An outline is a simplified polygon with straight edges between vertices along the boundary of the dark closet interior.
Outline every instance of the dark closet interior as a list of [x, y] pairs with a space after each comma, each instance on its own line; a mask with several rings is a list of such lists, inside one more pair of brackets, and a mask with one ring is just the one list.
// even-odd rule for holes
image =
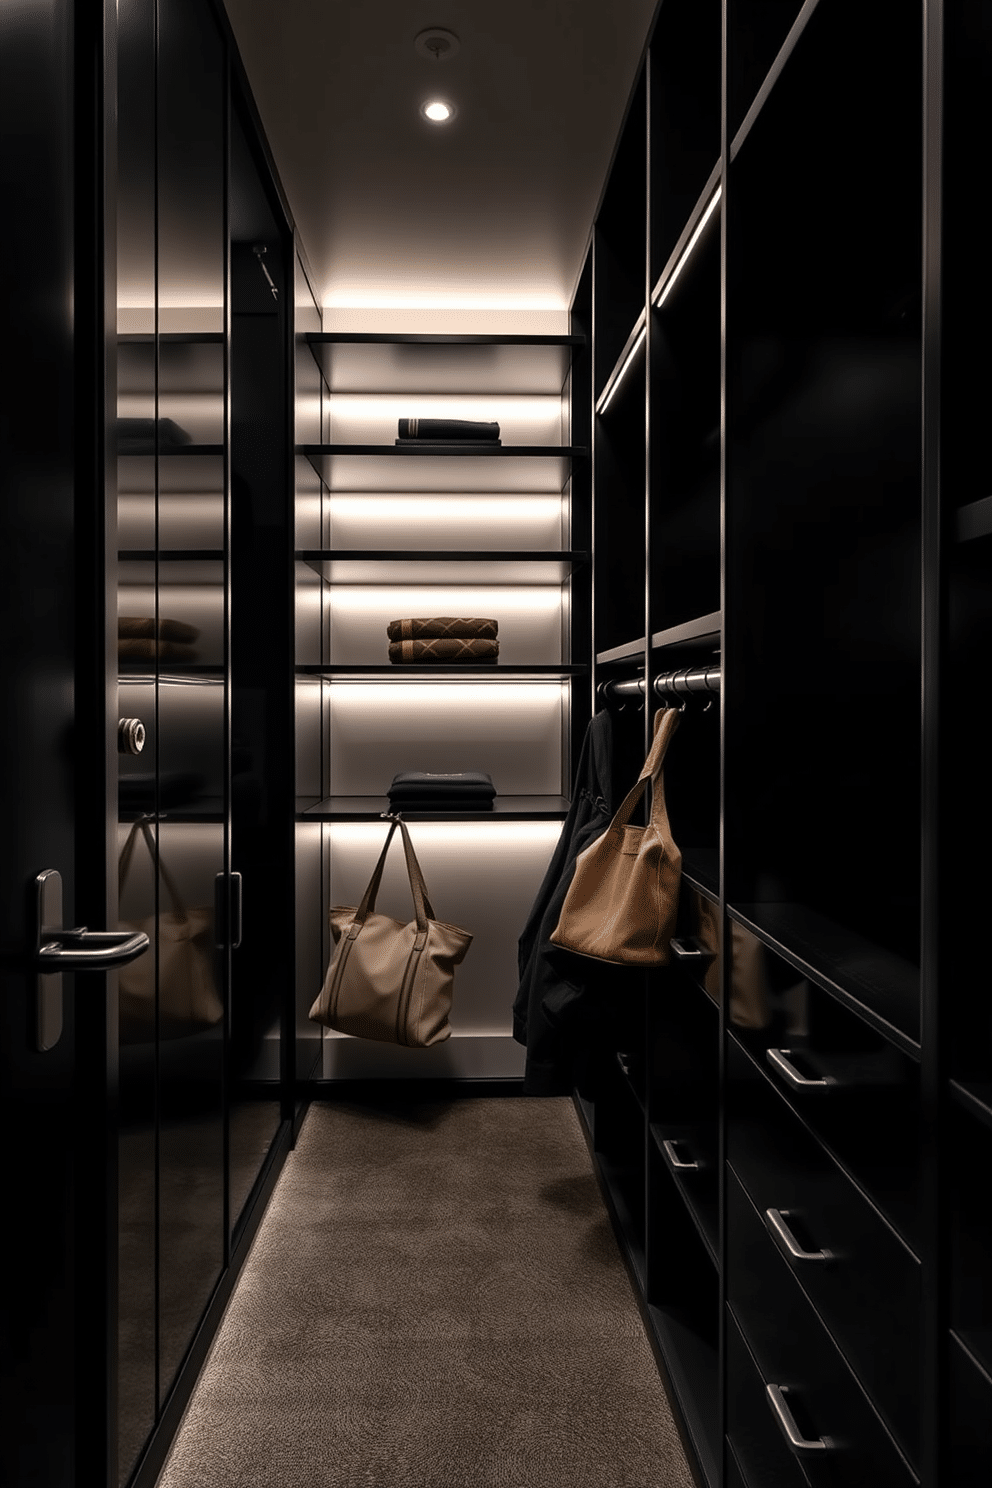
[[[4, 1102], [12, 1122], [31, 1105], [35, 1134], [11, 1182], [19, 1206], [71, 1116], [77, 1126], [57, 1182], [93, 1185], [95, 1221], [49, 1197], [31, 1286], [48, 1273], [75, 1360], [98, 1313], [98, 1409], [72, 1394], [55, 1321], [33, 1340], [24, 1400], [56, 1359], [66, 1404], [42, 1471], [68, 1483], [73, 1451], [104, 1488], [153, 1485], [306, 1106], [413, 1069], [319, 1030], [306, 1017], [331, 951], [325, 911], [370, 864], [391, 774], [398, 769], [491, 769], [500, 791], [495, 812], [413, 813], [427, 875], [457, 920], [463, 893], [496, 942], [465, 973], [464, 1024], [421, 1068], [443, 1085], [520, 1095], [523, 1054], [509, 1036], [516, 939], [567, 814], [584, 729], [596, 711], [612, 715], [615, 803], [637, 778], [659, 706], [684, 709], [664, 774], [683, 883], [669, 966], [599, 975], [608, 1008], [571, 1095], [699, 1488], [978, 1488], [992, 1466], [992, 1264], [984, 1195], [992, 1161], [992, 1043], [977, 926], [959, 913], [964, 884], [981, 888], [983, 827], [992, 819], [978, 703], [992, 628], [985, 268], [981, 183], [992, 81], [992, 20], [977, 0], [659, 0], [561, 334], [329, 330], [220, 0], [122, 0], [76, 21], [49, 57], [36, 32], [12, 33], [52, 99], [38, 175], [69, 198], [39, 265], [37, 364], [62, 423], [39, 433], [20, 400], [8, 486], [64, 492], [48, 533], [73, 533], [78, 594], [53, 558], [57, 603], [22, 651], [76, 678], [76, 829], [96, 841], [106, 805], [105, 879], [60, 841], [68, 904], [95, 925], [119, 886], [118, 924], [150, 935], [151, 955], [120, 970], [107, 1016], [67, 1005], [64, 1044], [45, 1068], [29, 1062], [21, 1005], [5, 1013]], [[414, 599], [440, 613], [452, 595], [504, 609], [499, 667], [410, 668], [400, 684], [385, 654], [384, 623]], [[395, 416], [458, 413], [461, 399], [508, 400], [502, 449], [470, 455], [395, 448]], [[34, 949], [11, 957], [27, 1008], [38, 991]], [[71, 281], [79, 308], [70, 337], [50, 311]], [[69, 656], [72, 646], [106, 629], [106, 655]], [[114, 726], [85, 730], [117, 686]], [[17, 837], [16, 891], [31, 856]], [[33, 344], [15, 305], [15, 345]], [[20, 899], [3, 936], [22, 936]], [[103, 275], [107, 334], [95, 324]]]

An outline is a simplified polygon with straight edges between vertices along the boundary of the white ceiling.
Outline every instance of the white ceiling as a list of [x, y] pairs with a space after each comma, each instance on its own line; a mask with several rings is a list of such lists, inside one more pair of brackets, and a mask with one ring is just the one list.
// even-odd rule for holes
[[[398, 321], [426, 310], [509, 311], [520, 325], [559, 319], [571, 298], [592, 219], [657, 0], [421, 0], [225, 0], [273, 155], [315, 275], [317, 292], [334, 323], [356, 329], [358, 307], [372, 307]], [[460, 37], [459, 55], [440, 63], [417, 55], [413, 38], [428, 26], [444, 26]], [[459, 110], [453, 122], [434, 127], [420, 117], [419, 106], [433, 91], [451, 100]]]

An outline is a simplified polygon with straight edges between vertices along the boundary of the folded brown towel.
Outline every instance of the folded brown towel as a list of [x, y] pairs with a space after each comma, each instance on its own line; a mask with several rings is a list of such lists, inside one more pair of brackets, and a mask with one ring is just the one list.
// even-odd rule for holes
[[118, 636], [122, 638], [135, 639], [153, 639], [157, 636], [162, 641], [193, 642], [199, 637], [200, 632], [197, 627], [174, 619], [161, 618], [157, 621], [152, 617], [122, 616], [118, 616]]
[[410, 640], [395, 641], [389, 645], [389, 661], [394, 662], [449, 662], [494, 660], [498, 656], [499, 642], [492, 639], [438, 638], [436, 639]]
[[174, 641], [139, 638], [121, 638], [118, 642], [118, 655], [120, 659], [163, 659], [191, 661], [197, 660], [198, 654], [193, 646]]
[[499, 625], [495, 619], [434, 617], [395, 620], [387, 624], [388, 637], [392, 641], [435, 638], [470, 639], [496, 639]]

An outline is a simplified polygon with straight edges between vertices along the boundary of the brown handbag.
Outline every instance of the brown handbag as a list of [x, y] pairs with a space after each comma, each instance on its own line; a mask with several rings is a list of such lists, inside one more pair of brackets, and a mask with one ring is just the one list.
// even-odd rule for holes
[[[148, 820], [140, 818], [131, 828], [119, 858], [119, 889], [123, 893], [137, 838], [140, 833], [171, 902], [171, 909], [135, 922], [121, 921], [121, 928], [146, 931], [153, 949], [119, 970], [119, 1026], [121, 1043], [135, 1043], [161, 1039], [179, 1038], [220, 1024], [225, 1012], [215, 979], [214, 912], [210, 906], [187, 907], [176, 882], [161, 859]], [[156, 1004], [156, 963], [159, 972]]]
[[[608, 829], [578, 856], [556, 929], [551, 936], [552, 944], [600, 960], [626, 966], [654, 967], [667, 964], [671, 956], [670, 941], [674, 932], [681, 875], [681, 853], [673, 842], [665, 804], [662, 770], [665, 753], [681, 717], [678, 709], [664, 709], [655, 716], [653, 742], [637, 782], [624, 799]], [[629, 820], [650, 779], [652, 791], [650, 819], [647, 827], [631, 826]]]
[[[469, 932], [436, 919], [405, 822], [394, 816], [374, 873], [359, 907], [333, 907], [328, 914], [336, 946], [320, 992], [309, 1013], [310, 1019], [348, 1035], [413, 1047], [428, 1047], [449, 1038], [454, 969], [463, 959], [474, 937]], [[416, 918], [407, 925], [373, 911], [389, 847], [398, 825], [401, 831]]]

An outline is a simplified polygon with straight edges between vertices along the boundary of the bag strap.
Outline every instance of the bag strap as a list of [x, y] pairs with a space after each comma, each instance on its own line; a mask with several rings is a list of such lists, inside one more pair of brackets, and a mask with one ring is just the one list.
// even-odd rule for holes
[[354, 938], [369, 913], [374, 910], [386, 859], [396, 828], [400, 827], [402, 836], [410, 886], [414, 902], [418, 934], [426, 935], [428, 920], [436, 917], [428, 896], [422, 873], [412, 845], [406, 824], [398, 817], [390, 817], [390, 828], [371, 879], [355, 915], [353, 927], [348, 938]]
[[652, 786], [651, 811], [650, 817], [652, 824], [658, 826], [667, 825], [667, 812], [665, 806], [662, 776], [663, 765], [668, 746], [681, 718], [680, 709], [666, 707], [655, 714], [653, 741], [638, 779], [626, 796], [614, 816], [612, 826], [622, 828], [627, 826], [635, 806], [641, 798], [649, 780]]
[[119, 858], [118, 888], [119, 896], [123, 891], [133, 855], [134, 845], [141, 823], [140, 817], [133, 824], [122, 848]]
[[132, 826], [121, 852], [119, 860], [119, 894], [122, 893], [131, 864], [136, 837], [139, 832], [143, 837], [153, 864], [165, 885], [171, 901], [173, 912], [179, 922], [185, 922], [188, 917], [187, 910], [175, 880], [161, 859], [147, 818], [139, 818]]
[[[405, 822], [400, 817], [399, 826], [402, 834], [409, 879], [412, 893], [416, 904], [419, 897], [424, 909], [426, 919], [435, 920], [436, 916], [428, 894], [425, 881]], [[420, 923], [418, 912], [418, 928]]]

